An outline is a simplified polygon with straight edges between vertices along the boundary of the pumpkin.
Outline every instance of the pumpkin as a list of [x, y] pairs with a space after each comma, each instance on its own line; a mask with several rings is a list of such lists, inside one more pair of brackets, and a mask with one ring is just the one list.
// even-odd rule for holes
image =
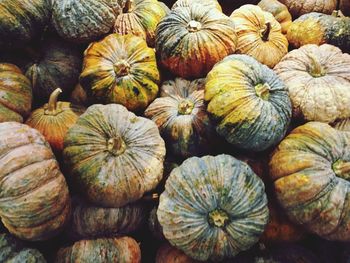
[[241, 251], [246, 250], [256, 243], [261, 235], [268, 220], [267, 198], [264, 189], [264, 185], [260, 178], [256, 176], [249, 166], [228, 155], [219, 155], [217, 156], [192, 157], [186, 160], [178, 167], [172, 171], [166, 183], [165, 190], [161, 195], [157, 215], [159, 221], [163, 229], [163, 233], [170, 244], [185, 252], [188, 256], [201, 261], [210, 260], [216, 261], [232, 257]]
[[226, 56], [235, 52], [237, 41], [237, 37], [234, 30], [234, 25], [231, 19], [226, 16], [216, 9], [194, 3], [190, 6], [184, 7], [177, 7], [161, 20], [157, 27], [156, 34], [156, 50], [158, 54], [160, 63], [167, 69], [177, 76], [185, 78], [200, 78], [205, 76], [215, 64]]
[[284, 55], [288, 53], [288, 42], [286, 37], [281, 33], [281, 26], [271, 13], [263, 11], [259, 6], [249, 5], [245, 5], [234, 11], [230, 16], [235, 24], [235, 28], [238, 38], [237, 53], [250, 55], [262, 63], [272, 68], [279, 62]]
[[154, 237], [159, 240], [165, 240], [165, 236], [164, 238], [162, 227], [159, 222], [157, 216], [157, 207], [154, 207], [151, 211], [148, 220], [148, 227], [153, 237]]
[[84, 54], [84, 59], [83, 70], [80, 76], [80, 82], [83, 88], [93, 95], [97, 100], [103, 103], [115, 103], [122, 104], [130, 110], [136, 111], [145, 109], [156, 97], [158, 92], [158, 85], [160, 81], [160, 75], [157, 66], [154, 50], [147, 47], [146, 43], [142, 38], [131, 35], [127, 35], [111, 34], [100, 41], [91, 44], [86, 50]]
[[204, 102], [204, 91], [205, 79], [199, 79], [190, 81], [180, 78], [164, 82], [161, 88], [161, 97], [157, 99], [149, 105], [145, 112], [145, 116], [153, 120], [157, 125], [170, 150], [176, 155], [183, 157], [196, 156], [207, 153], [210, 147], [210, 143], [214, 137], [214, 130], [209, 119]]
[[288, 90], [293, 106], [293, 115], [297, 118], [302, 117], [308, 121], [332, 122], [338, 119], [350, 117], [350, 88], [350, 58], [349, 54], [343, 54], [340, 49], [331, 45], [325, 44], [320, 46], [312, 45], [306, 45], [287, 54], [274, 69], [277, 74], [284, 82]]
[[67, 220], [70, 210], [70, 200], [68, 190], [64, 176], [60, 172], [58, 164], [51, 150], [49, 145], [41, 134], [37, 130], [33, 129], [26, 125], [14, 122], [5, 122], [0, 124], [0, 179], [2, 183], [0, 187], [0, 216], [6, 228], [13, 234], [21, 239], [32, 240], [44, 240], [50, 238], [61, 230]]
[[50, 144], [54, 152], [58, 154], [62, 153], [63, 147], [63, 143], [64, 137], [70, 127], [75, 123], [78, 118], [84, 111], [84, 109], [78, 106], [71, 105], [69, 102], [65, 102], [57, 101], [59, 95], [62, 91], [59, 87], [51, 94], [48, 104], [47, 102], [44, 106], [33, 111], [28, 119], [27, 118], [26, 124], [33, 128], [34, 128], [41, 132]]
[[161, 19], [169, 12], [169, 8], [162, 3], [157, 0], [126, 0], [122, 13], [117, 16], [114, 27], [114, 32], [124, 35], [128, 34], [132, 34], [141, 37], [146, 40], [148, 45], [152, 47], [154, 46], [155, 36], [155, 31], [158, 24]]
[[67, 165], [70, 169], [70, 175], [90, 202], [94, 204], [109, 207], [120, 207], [137, 200], [142, 197], [144, 193], [154, 189], [162, 178], [165, 146], [157, 127], [152, 121], [142, 117], [138, 117], [121, 105], [116, 104], [102, 105], [97, 104], [89, 107], [78, 119], [76, 123], [69, 129], [64, 141], [64, 155]]
[[350, 133], [350, 118], [345, 119], [339, 120], [334, 123], [333, 124], [334, 127], [339, 130], [344, 131], [349, 131]]
[[210, 7], [211, 8], [215, 8], [219, 10], [220, 11], [222, 11], [221, 7], [218, 1], [216, 0], [178, 0], [173, 4], [172, 9], [174, 9], [177, 7], [187, 7], [193, 4], [193, 3], [200, 4], [204, 6]]
[[23, 122], [23, 119], [30, 114], [32, 99], [32, 91], [30, 81], [23, 75], [21, 70], [16, 66], [12, 64], [4, 63], [0, 63], [0, 122], [6, 122], [10, 121]]
[[173, 247], [167, 243], [165, 243], [157, 251], [155, 263], [199, 263], [199, 261], [197, 261], [191, 258], [185, 254], [180, 250], [174, 247]]
[[230, 143], [236, 147], [247, 150], [254, 151], [262, 151], [276, 144], [284, 137], [290, 121], [291, 115], [291, 103], [284, 84], [271, 69], [266, 66], [261, 64], [253, 58], [246, 55], [232, 55], [225, 58], [214, 66], [206, 78], [205, 95], [205, 99], [208, 103], [208, 112], [216, 124], [216, 131]]
[[141, 263], [141, 252], [139, 246], [135, 240], [129, 237], [122, 237], [120, 238], [99, 239], [91, 240], [83, 240], [76, 242], [70, 247], [62, 248], [57, 252], [55, 263], [73, 263], [77, 262], [96, 263], [119, 262]]
[[259, 7], [263, 10], [271, 13], [280, 24], [281, 25], [281, 29], [283, 34], [286, 34], [292, 22], [292, 17], [287, 8], [284, 4], [281, 3], [277, 0], [261, 0], [258, 4]]
[[350, 133], [337, 130], [325, 123], [315, 122], [309, 122], [296, 128], [280, 143], [274, 152], [270, 161], [270, 175], [274, 183], [276, 195], [280, 203], [283, 207], [291, 220], [296, 223], [301, 224], [310, 231], [326, 239], [331, 240], [350, 241], [350, 202], [348, 198], [350, 191], [350, 183], [347, 181], [350, 177]]
[[295, 20], [291, 25], [288, 31], [287, 36], [289, 43], [294, 47], [298, 48], [304, 45], [311, 44], [321, 45], [325, 43], [331, 44], [336, 46], [342, 49], [346, 52], [350, 52], [350, 17], [345, 17], [339, 12], [335, 11], [332, 15], [327, 15], [319, 13], [310, 13], [302, 16]]
[[305, 14], [313, 12], [317, 12], [321, 13], [330, 14], [334, 10], [337, 8], [337, 1], [339, 0], [278, 0], [285, 5], [286, 5], [293, 17], [298, 17]]

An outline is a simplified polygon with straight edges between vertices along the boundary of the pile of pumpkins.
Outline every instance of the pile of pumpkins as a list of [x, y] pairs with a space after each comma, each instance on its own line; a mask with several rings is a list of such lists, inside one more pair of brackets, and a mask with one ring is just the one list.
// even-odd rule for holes
[[186, 263], [201, 262], [323, 262], [319, 254], [303, 246], [303, 240], [318, 240], [326, 250], [334, 244], [343, 251], [337, 253], [337, 260], [350, 261], [350, 248], [346, 242], [350, 240], [350, 54], [350, 2], [346, 0], [273, 0], [250, 1], [184, 0], [171, 1], [143, 0], [0, 0], [0, 217], [2, 222], [0, 238], [0, 262], [126, 262]]

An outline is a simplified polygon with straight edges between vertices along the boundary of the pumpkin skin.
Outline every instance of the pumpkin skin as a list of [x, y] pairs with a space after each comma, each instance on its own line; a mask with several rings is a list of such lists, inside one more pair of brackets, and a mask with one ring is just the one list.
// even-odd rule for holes
[[291, 114], [291, 103], [283, 82], [279, 79], [275, 73], [266, 66], [259, 63], [253, 58], [246, 55], [230, 55], [215, 65], [206, 78], [205, 95], [205, 100], [209, 103], [207, 109], [211, 117], [217, 124], [216, 131], [230, 143], [236, 147], [247, 150], [254, 151], [262, 151], [278, 143], [284, 136], [290, 122]]
[[161, 195], [157, 215], [159, 221], [163, 229], [163, 233], [170, 244], [184, 251], [189, 256], [200, 261], [211, 260], [216, 261], [233, 257], [241, 251], [246, 250], [256, 243], [261, 235], [268, 220], [267, 200], [263, 182], [254, 173], [248, 165], [228, 155], [217, 155], [219, 156], [192, 157], [186, 160], [177, 168], [173, 169], [166, 183], [165, 190]]
[[230, 19], [215, 8], [211, 8], [194, 3], [190, 6], [186, 7], [178, 7], [174, 9], [165, 17], [160, 22], [157, 27], [156, 34], [156, 50], [159, 58], [159, 62], [167, 69], [171, 71], [174, 75], [185, 78], [200, 78], [205, 76], [215, 64], [226, 56], [235, 52], [237, 43], [237, 37], [234, 30], [234, 25], [231, 19]]
[[231, 17], [235, 24], [235, 28], [238, 38], [237, 53], [250, 55], [260, 62], [272, 68], [279, 62], [284, 55], [288, 53], [288, 42], [286, 37], [281, 33], [281, 26], [271, 13], [263, 11], [259, 6], [251, 5], [244, 5], [232, 13], [230, 17]]
[[30, 114], [32, 99], [32, 91], [30, 81], [23, 75], [21, 70], [16, 66], [12, 64], [4, 63], [0, 63], [0, 91], [1, 95], [0, 100], [0, 122], [6, 122], [10, 121], [23, 122], [23, 119]]
[[333, 124], [332, 126], [338, 130], [345, 131], [349, 131], [350, 133], [350, 118], [346, 118], [348, 119], [339, 120], [334, 123]]
[[102, 105], [95, 104], [89, 107], [84, 114], [80, 116], [75, 125], [69, 129], [64, 141], [64, 157], [67, 165], [70, 169], [72, 179], [76, 181], [82, 193], [94, 204], [109, 207], [120, 207], [137, 200], [146, 192], [154, 189], [162, 178], [165, 149], [164, 141], [160, 136], [157, 126], [150, 120], [142, 117], [138, 117], [121, 105], [116, 104]]
[[270, 175], [274, 182], [275, 191], [279, 202], [285, 210], [291, 220], [296, 223], [301, 224], [310, 231], [326, 239], [331, 240], [350, 241], [350, 231], [349, 227], [350, 221], [350, 202], [348, 198], [350, 191], [350, 185], [348, 181], [350, 177], [349, 169], [350, 163], [350, 133], [337, 130], [325, 123], [315, 122], [308, 122], [292, 131], [279, 145], [274, 152], [270, 161]]
[[69, 217], [70, 209], [70, 200], [68, 190], [65, 179], [61, 172], [49, 145], [44, 138], [37, 130], [33, 129], [26, 125], [14, 122], [0, 123], [0, 178], [2, 182], [0, 190], [1, 194], [0, 199], [0, 214], [2, 221], [9, 232], [22, 239], [31, 240], [31, 241], [48, 239], [60, 231]]
[[313, 12], [317, 12], [327, 14], [331, 14], [333, 10], [337, 9], [337, 0], [320, 0], [322, 1], [316, 0], [278, 0], [282, 3], [287, 6], [287, 7], [294, 18], [296, 18], [302, 15]]
[[73, 104], [75, 105], [79, 105], [87, 107], [93, 104], [92, 102], [92, 98], [88, 98], [86, 91], [82, 88], [80, 84], [77, 84], [73, 90], [70, 97], [69, 101]]
[[187, 7], [193, 4], [193, 3], [200, 4], [203, 6], [206, 6], [210, 8], [215, 8], [220, 11], [222, 11], [221, 7], [218, 1], [216, 0], [178, 0], [173, 4], [172, 9], [174, 9], [178, 7]]
[[274, 69], [277, 74], [284, 82], [288, 90], [293, 106], [293, 115], [296, 119], [301, 117], [308, 121], [332, 122], [338, 119], [346, 118], [350, 116], [350, 91], [349, 87], [350, 85], [350, 55], [345, 53], [343, 54], [340, 49], [331, 45], [325, 44], [320, 46], [312, 45], [306, 45], [296, 50], [290, 51]]
[[89, 240], [83, 240], [76, 242], [70, 247], [60, 249], [57, 254], [56, 258], [55, 263], [73, 263], [77, 262], [92, 263], [121, 262], [141, 263], [141, 252], [139, 246], [135, 240], [129, 237], [122, 237], [120, 238], [101, 239]]
[[80, 83], [85, 90], [99, 101], [103, 103], [115, 103], [122, 104], [130, 110], [135, 111], [143, 110], [156, 98], [158, 91], [158, 85], [160, 81], [160, 75], [157, 66], [154, 49], [148, 48], [145, 41], [141, 38], [131, 35], [127, 35], [111, 34], [99, 42], [92, 43], [86, 50], [84, 54], [84, 59], [83, 70], [80, 76]]
[[188, 256], [183, 252], [177, 248], [173, 247], [167, 243], [165, 243], [158, 249], [156, 257], [155, 263], [198, 263], [200, 262], [193, 259]]

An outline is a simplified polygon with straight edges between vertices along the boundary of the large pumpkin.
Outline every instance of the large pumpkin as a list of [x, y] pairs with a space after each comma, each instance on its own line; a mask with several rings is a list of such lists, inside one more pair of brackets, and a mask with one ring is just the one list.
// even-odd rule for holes
[[185, 253], [178, 249], [172, 246], [167, 243], [166, 243], [162, 245], [161, 245], [157, 252], [156, 256], [155, 263], [199, 263], [199, 261], [193, 259], [186, 255]]
[[340, 49], [331, 45], [325, 44], [320, 46], [312, 45], [307, 45], [288, 53], [274, 69], [277, 74], [284, 82], [288, 90], [293, 106], [293, 115], [296, 117], [302, 117], [306, 120], [311, 121], [332, 122], [338, 119], [350, 117], [350, 79], [350, 55], [342, 53]]
[[87, 92], [92, 94], [97, 100], [103, 103], [115, 103], [122, 104], [130, 110], [143, 110], [156, 98], [158, 91], [158, 85], [160, 81], [160, 77], [156, 62], [155, 53], [153, 49], [147, 47], [146, 41], [139, 37], [131, 35], [127, 35], [111, 34], [100, 41], [93, 43], [86, 49], [85, 54], [83, 68], [80, 78], [80, 83]]
[[186, 6], [187, 7], [193, 4], [193, 3], [200, 4], [204, 6], [208, 6], [210, 8], [215, 8], [219, 10], [220, 11], [222, 11], [221, 7], [218, 1], [216, 0], [178, 0], [173, 4], [172, 9], [174, 9], [177, 7], [182, 7]]
[[51, 237], [61, 230], [67, 220], [70, 210], [70, 200], [68, 190], [65, 179], [61, 172], [49, 145], [38, 131], [23, 124], [12, 122], [0, 123], [0, 179], [2, 183], [0, 187], [0, 216], [4, 224], [9, 231], [21, 239], [32, 240], [43, 240]]
[[150, 120], [142, 117], [138, 117], [121, 105], [115, 104], [90, 106], [84, 114], [80, 116], [75, 125], [69, 129], [64, 142], [64, 155], [67, 165], [71, 171], [71, 176], [78, 184], [82, 193], [94, 204], [110, 207], [120, 207], [141, 198], [145, 192], [154, 189], [162, 178], [165, 149], [164, 142], [160, 136], [157, 126]]
[[214, 64], [226, 56], [235, 52], [237, 41], [237, 37], [234, 30], [234, 25], [231, 19], [226, 16], [216, 9], [194, 3], [190, 6], [178, 7], [174, 9], [165, 17], [159, 22], [156, 32], [156, 50], [158, 54], [160, 63], [177, 76], [185, 78], [199, 78], [204, 77], [210, 71]]
[[267, 200], [263, 182], [254, 173], [248, 165], [228, 155], [219, 155], [217, 156], [193, 157], [188, 159], [172, 171], [166, 183], [165, 190], [161, 195], [157, 215], [165, 236], [172, 245], [180, 249], [191, 257], [202, 261], [209, 260], [220, 260], [233, 257], [242, 250], [246, 250], [258, 241], [268, 220]]
[[318, 12], [328, 14], [333, 13], [331, 12], [337, 8], [337, 1], [339, 0], [279, 0], [279, 1], [287, 6], [290, 12], [295, 18], [308, 13], [314, 12]]
[[31, 87], [30, 82], [22, 73], [20, 69], [16, 66], [12, 64], [0, 63], [0, 123], [10, 121], [23, 122], [23, 119], [29, 115], [31, 109], [32, 97], [32, 91]]
[[232, 55], [225, 58], [214, 66], [207, 76], [205, 90], [205, 100], [208, 101], [208, 111], [210, 115], [217, 124], [216, 129], [219, 134], [236, 147], [252, 151], [262, 151], [276, 144], [284, 137], [291, 118], [291, 103], [284, 84], [271, 69], [266, 66], [259, 63], [253, 58], [246, 55]]
[[350, 175], [350, 133], [336, 130], [327, 124], [318, 122], [308, 122], [292, 131], [278, 146], [272, 156], [270, 163], [270, 174], [274, 182], [275, 191], [279, 201], [287, 213], [290, 219], [326, 239], [333, 240], [350, 241], [350, 202], [349, 198], [350, 192], [350, 185], [349, 181]]

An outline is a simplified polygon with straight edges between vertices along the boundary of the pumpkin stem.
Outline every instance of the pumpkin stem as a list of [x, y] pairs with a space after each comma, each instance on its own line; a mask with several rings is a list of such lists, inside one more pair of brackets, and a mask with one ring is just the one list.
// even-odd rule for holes
[[112, 138], [110, 138], [107, 142], [107, 150], [112, 154], [116, 156], [118, 156], [124, 153], [126, 149], [126, 147], [125, 143], [122, 138], [118, 135], [116, 137]]
[[226, 226], [229, 221], [229, 215], [223, 210], [219, 208], [210, 212], [208, 216], [209, 222], [209, 223], [211, 226], [220, 227], [220, 228]]
[[181, 115], [187, 115], [191, 114], [192, 111], [194, 107], [194, 103], [191, 101], [187, 99], [185, 99], [181, 101], [178, 106], [178, 113]]
[[201, 23], [197, 21], [193, 20], [192, 20], [187, 24], [187, 28], [189, 32], [195, 32], [199, 31], [202, 27]]
[[332, 168], [335, 174], [340, 177], [344, 179], [349, 181], [350, 179], [350, 162], [345, 161], [341, 160], [339, 160], [334, 163], [333, 162]]
[[130, 66], [128, 62], [125, 60], [120, 60], [114, 64], [114, 70], [117, 77], [122, 77], [128, 75], [130, 70]]
[[264, 100], [268, 100], [269, 98], [271, 88], [268, 83], [263, 83], [265, 84], [259, 84], [255, 86], [255, 91], [258, 96], [262, 99]]
[[325, 72], [321, 64], [317, 58], [316, 58], [314, 54], [308, 54], [309, 59], [310, 57], [311, 62], [311, 66], [309, 68], [309, 74], [314, 77], [321, 77], [325, 75]]
[[268, 22], [264, 25], [266, 25], [266, 30], [265, 28], [262, 32], [262, 40], [264, 41], [268, 41], [269, 39], [269, 37], [271, 29], [271, 24], [272, 23]]
[[134, 7], [134, 1], [132, 0], [126, 0], [126, 1], [125, 5], [123, 9], [123, 13], [128, 13], [132, 11]]
[[58, 97], [62, 92], [63, 91], [59, 88], [58, 88], [54, 90], [51, 94], [49, 98], [49, 100], [47, 106], [47, 111], [50, 112], [56, 112], [57, 108], [57, 103]]

